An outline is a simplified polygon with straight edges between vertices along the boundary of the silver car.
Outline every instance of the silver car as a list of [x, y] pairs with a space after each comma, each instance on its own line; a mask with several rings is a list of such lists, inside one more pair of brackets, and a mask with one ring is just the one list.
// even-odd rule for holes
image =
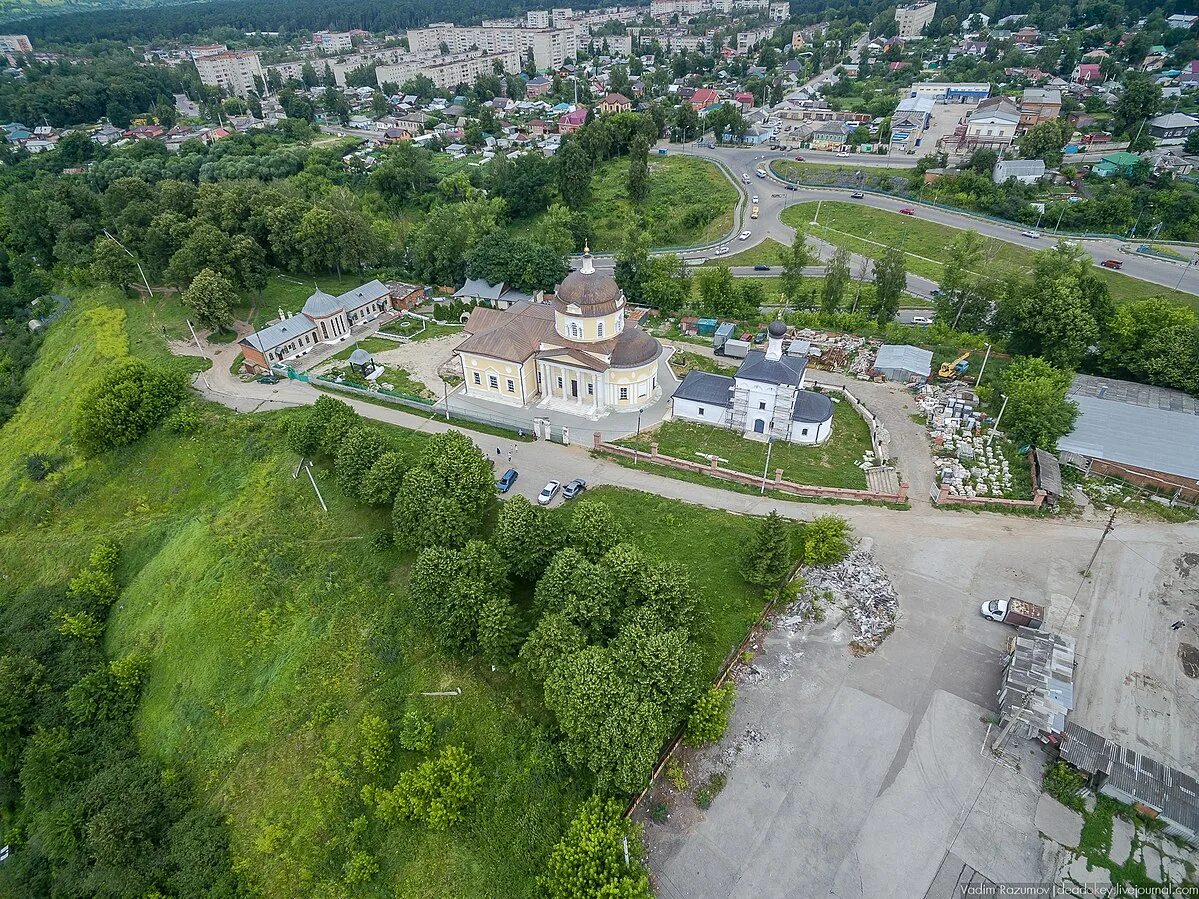
[[576, 478], [564, 486], [562, 490], [563, 499], [572, 499], [584, 491], [587, 486], [585, 481], [580, 478]]

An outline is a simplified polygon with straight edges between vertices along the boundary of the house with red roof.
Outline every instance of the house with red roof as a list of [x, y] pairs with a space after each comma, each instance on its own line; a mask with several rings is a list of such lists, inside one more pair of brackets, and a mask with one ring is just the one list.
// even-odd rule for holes
[[1077, 83], [1083, 83], [1087, 84], [1100, 82], [1102, 79], [1101, 68], [1099, 64], [1091, 63], [1082, 63], [1077, 65], [1072, 75], [1072, 80]]
[[742, 91], [734, 94], [734, 100], [741, 105], [743, 111], [748, 111], [754, 106], [754, 97], [752, 92]]
[[580, 107], [562, 115], [558, 120], [558, 132], [561, 134], [570, 134], [579, 129], [585, 123], [588, 111], [585, 107]]
[[716, 91], [710, 88], [700, 88], [695, 91], [690, 99], [690, 103], [696, 111], [701, 111], [713, 105], [720, 100]]

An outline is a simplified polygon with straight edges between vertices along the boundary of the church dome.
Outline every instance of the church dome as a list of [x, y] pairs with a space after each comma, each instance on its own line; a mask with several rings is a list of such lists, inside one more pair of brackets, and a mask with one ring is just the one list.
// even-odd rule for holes
[[635, 368], [646, 364], [657, 358], [661, 351], [661, 345], [657, 340], [638, 327], [628, 327], [617, 337], [610, 356], [610, 365], [615, 368]]
[[580, 270], [569, 274], [557, 288], [554, 304], [557, 311], [567, 313], [567, 307], [574, 306], [580, 310], [579, 314], [587, 317], [607, 315], [619, 310], [624, 304], [623, 294], [612, 275], [595, 271], [593, 261], [589, 251], [585, 249]]
[[787, 331], [787, 326], [781, 319], [773, 320], [768, 327], [768, 333], [771, 338], [781, 338], [785, 336]]
[[323, 318], [337, 313], [341, 308], [339, 301], [334, 297], [317, 288], [315, 292], [308, 298], [303, 307], [303, 313], [313, 318]]

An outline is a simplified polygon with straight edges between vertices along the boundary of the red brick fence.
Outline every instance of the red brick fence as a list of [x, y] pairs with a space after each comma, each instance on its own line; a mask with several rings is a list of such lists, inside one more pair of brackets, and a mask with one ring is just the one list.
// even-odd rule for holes
[[[713, 459], [706, 463], [688, 461], [658, 453], [658, 444], [652, 441], [649, 453], [602, 441], [601, 434], [596, 431], [593, 441], [594, 449], [639, 461], [644, 460], [653, 464], [666, 466], [752, 487], [761, 487], [764, 478], [720, 467], [718, 461]], [[776, 467], [773, 479], [768, 479], [765, 486], [770, 489], [805, 497], [854, 501], [873, 501], [907, 503], [908, 485], [901, 483], [897, 493], [886, 493], [862, 490], [797, 484], [783, 479], [783, 469]]]

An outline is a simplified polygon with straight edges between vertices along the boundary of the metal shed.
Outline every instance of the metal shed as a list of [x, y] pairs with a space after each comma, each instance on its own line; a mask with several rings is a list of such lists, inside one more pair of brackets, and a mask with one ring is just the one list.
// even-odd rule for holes
[[933, 355], [931, 351], [909, 345], [893, 345], [885, 344], [880, 347], [873, 368], [889, 380], [905, 382], [913, 380], [927, 381], [931, 374]]

